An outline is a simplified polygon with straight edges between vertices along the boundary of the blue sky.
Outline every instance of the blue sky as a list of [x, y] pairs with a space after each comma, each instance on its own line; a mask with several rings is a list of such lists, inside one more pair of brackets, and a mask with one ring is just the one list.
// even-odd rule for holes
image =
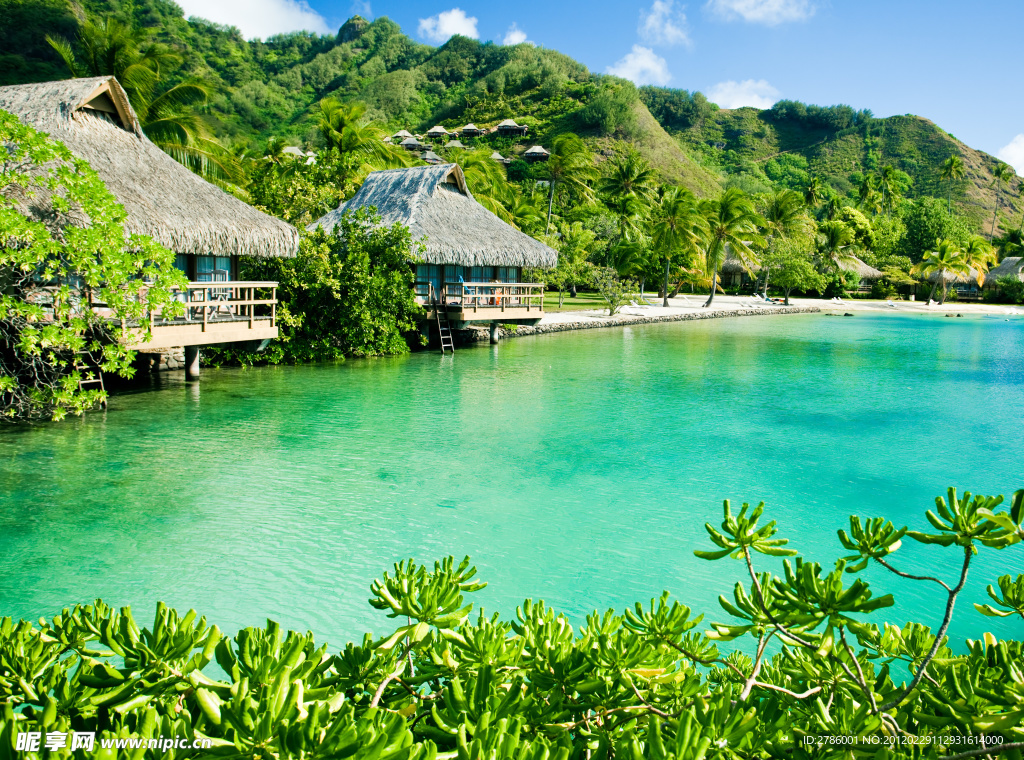
[[248, 37], [301, 28], [334, 32], [353, 12], [370, 17], [389, 16], [416, 40], [438, 45], [454, 32], [501, 43], [525, 40], [563, 52], [598, 72], [611, 72], [639, 81], [701, 91], [724, 107], [743, 105], [767, 106], [781, 97], [824, 105], [839, 103], [872, 110], [876, 116], [911, 113], [927, 117], [971, 146], [1003, 157], [1024, 176], [1024, 67], [1018, 40], [1024, 28], [1024, 4], [1019, 0], [983, 0], [979, 2], [884, 0], [642, 0], [638, 2], [525, 0], [481, 3], [456, 0], [283, 0], [177, 0], [187, 13], [238, 26]]

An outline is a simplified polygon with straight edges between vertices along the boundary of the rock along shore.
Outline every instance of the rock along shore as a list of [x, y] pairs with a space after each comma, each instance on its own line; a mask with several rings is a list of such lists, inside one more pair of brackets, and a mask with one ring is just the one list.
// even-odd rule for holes
[[[661, 315], [644, 316], [633, 314], [619, 314], [609, 317], [590, 316], [584, 321], [562, 321], [532, 326], [526, 325], [516, 325], [514, 331], [503, 327], [498, 330], [501, 340], [512, 338], [561, 332], [649, 324], [735, 317], [770, 316], [774, 315], [793, 314], [820, 313], [821, 309], [816, 306], [779, 306], [760, 309], [738, 310], [737, 309], [698, 311]], [[467, 344], [489, 341], [489, 331], [487, 327], [470, 327], [456, 332], [460, 343]]]

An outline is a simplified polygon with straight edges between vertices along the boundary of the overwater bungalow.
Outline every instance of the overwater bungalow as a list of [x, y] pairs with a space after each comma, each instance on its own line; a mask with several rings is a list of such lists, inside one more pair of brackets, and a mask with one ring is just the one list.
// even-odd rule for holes
[[477, 137], [482, 135], [486, 132], [478, 127], [474, 123], [470, 123], [462, 127], [459, 131], [460, 136], [464, 138]]
[[[75, 156], [88, 162], [126, 211], [125, 231], [149, 236], [176, 254], [175, 266], [185, 273], [190, 283], [177, 295], [186, 305], [184, 316], [172, 319], [150, 314], [151, 340], [144, 340], [142, 326], [135, 332], [139, 339], [130, 346], [142, 353], [160, 354], [184, 346], [187, 368], [198, 374], [199, 346], [247, 341], [255, 345], [278, 336], [276, 317], [276, 282], [239, 281], [239, 256], [294, 257], [298, 251], [299, 232], [285, 222], [258, 211], [183, 167], [147, 138], [123, 88], [112, 76], [0, 87], [0, 108], [64, 144]], [[48, 212], [36, 202], [18, 204], [22, 211], [41, 220]], [[80, 294], [102, 316], [106, 306], [94, 302], [91, 291]]]
[[428, 130], [426, 136], [430, 139], [441, 139], [449, 137], [449, 133], [443, 126], [437, 125]]
[[526, 136], [528, 129], [527, 125], [519, 125], [512, 119], [506, 119], [498, 124], [495, 131], [501, 136]]
[[397, 223], [408, 226], [414, 240], [425, 240], [423, 261], [415, 264], [415, 290], [418, 301], [425, 307], [429, 325], [461, 327], [471, 323], [492, 323], [492, 338], [496, 323], [536, 324], [543, 315], [543, 284], [522, 282], [523, 267], [551, 268], [557, 264], [557, 252], [506, 223], [477, 202], [467, 186], [461, 167], [451, 164], [380, 171], [370, 173], [356, 196], [309, 226], [332, 230], [344, 212], [374, 206], [386, 225]]
[[525, 159], [530, 162], [547, 161], [550, 157], [550, 152], [538, 145], [535, 145], [530, 148], [523, 154]]

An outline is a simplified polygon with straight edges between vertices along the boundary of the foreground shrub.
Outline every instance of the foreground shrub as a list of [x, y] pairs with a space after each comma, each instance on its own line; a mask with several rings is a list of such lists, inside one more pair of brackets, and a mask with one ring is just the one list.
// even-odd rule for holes
[[[706, 526], [715, 549], [695, 553], [707, 560], [738, 559], [750, 580], [719, 599], [726, 619], [709, 623], [666, 594], [618, 614], [593, 612], [579, 629], [542, 602], [525, 601], [510, 620], [473, 612], [465, 597], [483, 587], [469, 561], [447, 558], [429, 569], [408, 560], [372, 584], [370, 604], [399, 625], [378, 641], [368, 635], [332, 654], [308, 633], [284, 632], [273, 622], [226, 637], [191, 610], [183, 616], [159, 604], [152, 627], [140, 628], [128, 607], [116, 610], [100, 602], [65, 610], [50, 622], [0, 621], [0, 757], [43, 758], [46, 739], [94, 732], [99, 756], [115, 756], [100, 743], [127, 737], [209, 740], [210, 749], [133, 749], [131, 758], [211, 756], [227, 757], [420, 759], [675, 758], [964, 758], [982, 755], [1020, 758], [1024, 742], [1024, 645], [986, 635], [952, 650], [945, 634], [978, 551], [1001, 550], [1021, 543], [1024, 491], [1016, 492], [1008, 511], [1000, 509], [1003, 497], [960, 496], [952, 489], [926, 516], [933, 532], [913, 531], [884, 520], [853, 517], [838, 537], [847, 554], [830, 569], [795, 555], [759, 506], [734, 513], [726, 501], [721, 528]], [[891, 595], [876, 596], [861, 574], [870, 564], [942, 591], [936, 631], [918, 620], [900, 625], [870, 619], [895, 603]], [[911, 575], [897, 568], [893, 558], [905, 538], [930, 545], [953, 565], [952, 579]], [[1004, 576], [988, 589], [991, 604], [974, 606], [985, 616], [1024, 616], [1024, 576]], [[755, 566], [759, 555], [785, 558], [781, 576]], [[38, 739], [39, 751], [17, 751], [19, 733], [23, 747]], [[225, 677], [207, 673], [215, 660]]]

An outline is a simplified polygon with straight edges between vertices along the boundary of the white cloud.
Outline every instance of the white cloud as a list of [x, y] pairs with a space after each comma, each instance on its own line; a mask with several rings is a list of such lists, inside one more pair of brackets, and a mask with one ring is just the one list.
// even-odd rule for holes
[[1017, 135], [1011, 142], [998, 151], [997, 157], [1004, 161], [1013, 167], [1018, 175], [1024, 177], [1024, 133]]
[[457, 7], [431, 17], [419, 20], [418, 32], [420, 37], [439, 44], [443, 43], [456, 34], [471, 38], [478, 38], [477, 24], [479, 19], [467, 15], [464, 11]]
[[502, 41], [502, 45], [515, 45], [523, 43], [534, 44], [532, 41], [528, 40], [526, 32], [520, 29], [516, 23], [513, 23], [506, 33]]
[[740, 82], [734, 81], [721, 82], [711, 87], [707, 94], [708, 99], [724, 109], [732, 109], [747, 106], [763, 109], [770, 108], [778, 99], [780, 92], [765, 80], [755, 80], [751, 79]]
[[681, 11], [673, 13], [674, 0], [654, 0], [650, 10], [641, 10], [638, 32], [642, 39], [651, 44], [666, 45], [683, 44], [688, 46], [692, 43], [687, 32], [686, 15]]
[[742, 19], [747, 22], [764, 24], [770, 26], [792, 21], [802, 21], [811, 17], [815, 11], [815, 6], [812, 0], [708, 0], [704, 8], [726, 20]]
[[212, 22], [237, 27], [246, 38], [266, 38], [276, 34], [302, 30], [326, 34], [332, 31], [322, 16], [311, 8], [305, 0], [176, 0], [187, 16], [197, 16]]
[[630, 80], [639, 85], [650, 84], [663, 86], [668, 84], [671, 78], [665, 59], [655, 54], [652, 49], [640, 46], [635, 44], [629, 53], [613, 65], [606, 69], [607, 73]]

